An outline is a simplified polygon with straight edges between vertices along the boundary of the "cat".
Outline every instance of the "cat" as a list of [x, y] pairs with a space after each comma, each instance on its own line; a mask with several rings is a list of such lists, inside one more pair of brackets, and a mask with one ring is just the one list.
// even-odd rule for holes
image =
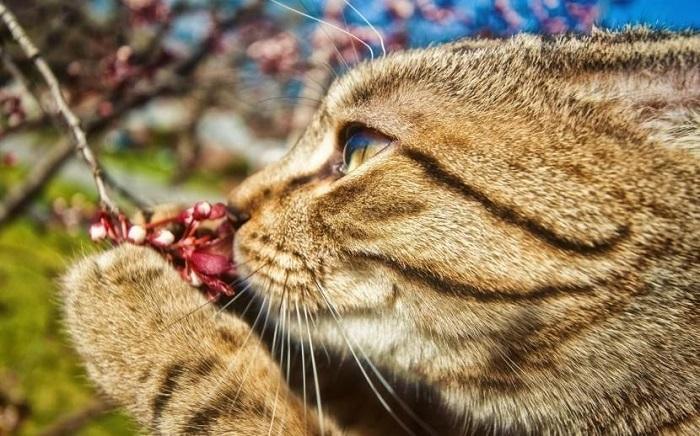
[[633, 28], [617, 32], [597, 30], [590, 35], [551, 37], [520, 35], [507, 40], [468, 40], [391, 54], [359, 65], [334, 82], [303, 135], [283, 159], [248, 178], [229, 195], [231, 221], [238, 228], [233, 250], [244, 285], [234, 311], [221, 311], [188, 286], [164, 260], [147, 248], [125, 245], [77, 261], [62, 281], [65, 323], [92, 380], [152, 434], [700, 434], [700, 66], [700, 35]]

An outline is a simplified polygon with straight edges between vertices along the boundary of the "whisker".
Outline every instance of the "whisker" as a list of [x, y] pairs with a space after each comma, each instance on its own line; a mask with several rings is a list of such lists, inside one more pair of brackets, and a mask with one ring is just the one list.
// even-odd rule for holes
[[[205, 302], [197, 306], [193, 309], [169, 323], [162, 328], [155, 331], [148, 335], [143, 338], [144, 341], [149, 339], [156, 335], [162, 334], [170, 328], [202, 309], [208, 305], [213, 304], [216, 300], [206, 300]], [[242, 295], [249, 291], [250, 286], [247, 287], [237, 292], [237, 294], [234, 298], [234, 300], [238, 298]], [[263, 267], [268, 263], [261, 266], [244, 278], [243, 280], [246, 280], [251, 277], [255, 274]], [[242, 279], [238, 279], [231, 284], [235, 287], [235, 283]], [[227, 305], [233, 302], [233, 301], [228, 302]], [[215, 316], [219, 314], [217, 313]]]
[[[342, 63], [347, 70], [349, 67], [349, 65], [342, 54], [338, 48], [336, 43], [334, 39], [323, 26], [319, 26], [319, 30], [324, 33], [327, 38], [331, 43], [338, 58]], [[303, 0], [298, 0], [302, 5], [306, 11], [310, 13], [310, 11]]]
[[[236, 278], [236, 280], [230, 284], [234, 287], [242, 284], [247, 280], [257, 273], [264, 267], [270, 264], [270, 260], [268, 260], [249, 274], [244, 277], [240, 278]], [[245, 263], [250, 263], [250, 260], [247, 262]]]
[[[286, 373], [285, 379], [288, 387], [289, 387], [290, 360], [291, 354], [290, 329], [288, 323], [289, 323], [288, 296], [283, 302], [284, 304], [284, 315], [283, 330], [287, 330], [287, 340], [286, 355], [287, 353], [286, 362], [287, 362]], [[280, 433], [283, 431], [286, 424], [286, 412], [282, 420], [282, 424], [280, 429]], [[289, 391], [288, 389], [285, 392], [285, 399], [289, 398], [288, 397]], [[285, 289], [286, 287], [286, 277], [285, 279]], [[281, 364], [280, 367], [281, 370]]]
[[285, 325], [287, 332], [287, 350], [286, 373], [286, 380], [289, 385], [290, 371], [291, 345], [290, 329], [289, 325], [289, 311], [285, 304], [285, 316], [286, 318]]
[[383, 57], [386, 57], [387, 52], [385, 46], [384, 39], [380, 32], [369, 22], [365, 15], [360, 12], [349, 0], [343, 0], [345, 4], [349, 6], [370, 28], [374, 32], [378, 39], [383, 53]]
[[271, 435], [274, 424], [274, 423], [276, 412], [278, 402], [279, 392], [281, 384], [281, 376], [278, 381], [278, 384], [276, 390], [275, 397], [272, 414], [270, 425], [268, 432], [268, 436], [270, 436]]
[[[228, 372], [232, 369], [234, 362], [237, 362], [238, 358], [241, 355], [240, 351], [245, 346], [251, 335], [262, 311], [262, 307], [261, 307], [254, 323], [239, 350], [229, 364], [217, 383], [210, 390], [209, 400], [219, 392], [219, 388], [226, 379]], [[239, 385], [239, 388], [236, 395], [233, 399], [230, 399], [232, 403], [235, 403], [247, 377], [248, 372], [253, 365], [252, 362], [257, 360], [258, 353], [260, 352], [260, 346], [255, 348], [254, 356], [247, 361], [246, 369]]]
[[[256, 347], [255, 352], [255, 358], [249, 359], [244, 372], [240, 383], [235, 396], [234, 397], [232, 402], [235, 403], [239, 397], [243, 387], [244, 386], [251, 368], [254, 366], [254, 363], [257, 359], [258, 354], [263, 347]], [[269, 300], [268, 302], [266, 297], [262, 306], [261, 307], [261, 311], [265, 304], [269, 304]], [[251, 331], [252, 333], [252, 328]]]
[[308, 317], [308, 312], [306, 308], [307, 307], [303, 307], [304, 311], [304, 315], [306, 320], [306, 325], [307, 335], [309, 342], [310, 355], [312, 364], [313, 375], [316, 395], [316, 400], [319, 419], [320, 434], [325, 434], [324, 427], [324, 422], [321, 397], [320, 391], [320, 387], [318, 379], [318, 373], [315, 359], [314, 354], [313, 343], [310, 331]]
[[[213, 317], [214, 318], [218, 317], [224, 311], [247, 291], [252, 288], [252, 283], [248, 283], [243, 290], [238, 292], [236, 296], [229, 301], [214, 314]], [[245, 277], [235, 280], [242, 283], [251, 277], [258, 272], [265, 266], [270, 262], [266, 262], [254, 271]], [[247, 312], [254, 300], [252, 298], [242, 312], [238, 316], [242, 318]]]
[[287, 289], [286, 287], [288, 272], [285, 277], [279, 311], [278, 316], [278, 320], [281, 324], [280, 332], [282, 336], [280, 340], [280, 359], [279, 364], [280, 372], [282, 372], [283, 364], [285, 349], [285, 342], [283, 337], [285, 329], [287, 329], [286, 324], [286, 320], [285, 316], [286, 310], [286, 299], [287, 295], [286, 293]]
[[[286, 285], [282, 293], [282, 298], [279, 306], [278, 315], [275, 321], [275, 328], [273, 336], [271, 351], [271, 356], [274, 358], [275, 351], [278, 332], [281, 332], [280, 324], [285, 324], [282, 315], [283, 308], [284, 310]], [[271, 434], [274, 423], [278, 400], [279, 391], [281, 383], [281, 375], [276, 390], [270, 426], [268, 432], [268, 436]], [[281, 372], [284, 355], [284, 340], [280, 338], [279, 365], [280, 372]]]
[[319, 62], [315, 64], [322, 67], [328, 71], [329, 75], [334, 76], [332, 77], [338, 78], [339, 76], [338, 72], [333, 67], [330, 62], [324, 62]]
[[216, 318], [223, 312], [239, 298], [249, 290], [252, 286], [252, 284], [249, 284], [240, 291], [237, 291], [236, 295], [224, 305], [220, 308], [217, 311], [217, 312], [211, 317]]
[[[353, 53], [355, 57], [355, 62], [358, 63], [361, 61], [361, 57], [357, 49], [355, 44], [351, 44], [351, 47], [353, 51]], [[350, 28], [350, 26], [347, 20], [345, 13], [342, 14], [344, 24], [346, 28]]]
[[282, 100], [299, 100], [310, 101], [311, 103], [315, 103], [314, 106], [321, 104], [322, 100], [316, 99], [310, 97], [298, 96], [281, 96], [277, 97], [270, 97], [258, 100], [253, 104], [261, 104], [266, 103], [271, 101]]
[[269, 318], [270, 313], [272, 305], [266, 297], [265, 297], [263, 301], [263, 305], [267, 304], [267, 309], [264, 323], [260, 335], [261, 340], [265, 339], [264, 338], [265, 333], [267, 329]]
[[148, 335], [143, 338], [144, 341], [149, 339], [154, 336], [160, 334], [164, 332], [174, 325], [192, 315], [206, 306], [213, 303], [213, 300], [208, 300], [203, 303], [190, 311], [181, 316], [177, 318], [173, 321], [162, 328]]
[[[243, 318], [251, 306], [254, 300], [252, 297], [246, 306], [243, 310], [238, 316], [241, 318]], [[215, 316], [214, 317], [218, 316], [218, 313], [217, 313], [213, 315]], [[260, 314], [260, 310], [258, 313], [258, 317]]]
[[[321, 346], [326, 358], [329, 365], [330, 365], [331, 361], [331, 360], [330, 354], [324, 342], [321, 342]], [[316, 329], [318, 328], [316, 316], [315, 318], [312, 313], [309, 315], [311, 322], [312, 326]]]
[[328, 26], [335, 29], [359, 42], [367, 48], [370, 53], [371, 58], [374, 59], [374, 52], [371, 46], [361, 39], [350, 32], [340, 27], [321, 19], [312, 16], [308, 14], [291, 7], [276, 0], [270, 0], [271, 2], [292, 12], [319, 23], [320, 24]]
[[[233, 367], [234, 363], [238, 362], [239, 357], [242, 355], [241, 350], [243, 350], [252, 336], [264, 308], [264, 303], [260, 308], [243, 342], [238, 349], [235, 355], [229, 363], [226, 368], [217, 384], [213, 387], [212, 392], [217, 392], [220, 385], [222, 384]], [[251, 365], [249, 359], [246, 371], [243, 378], [240, 383], [236, 398], [240, 392], [240, 390], [244, 383], [246, 377]], [[252, 298], [244, 312], [248, 310], [248, 308], [253, 301]], [[260, 347], [256, 347], [257, 351]]]
[[[343, 329], [341, 329], [340, 324], [336, 317], [335, 313], [331, 307], [328, 300], [324, 296], [324, 299], [336, 322], [339, 330], [350, 352], [358, 366], [362, 374], [373, 392], [382, 405], [397, 423], [408, 433], [412, 435], [416, 435], [396, 414], [384, 398], [372, 381], [350, 343]], [[323, 292], [317, 283], [318, 290], [323, 294]]]
[[[317, 288], [325, 303], [329, 309], [339, 331], [366, 380], [380, 402], [401, 427], [410, 434], [415, 434], [395, 413], [374, 385], [357, 355], [340, 321], [340, 315], [335, 307], [330, 301], [328, 296], [318, 281], [315, 275], [311, 274]], [[363, 357], [383, 386], [405, 411], [412, 418], [425, 430], [431, 434], [436, 434], [421, 418], [417, 416], [409, 406], [402, 400], [367, 356], [360, 346], [358, 347]]]
[[277, 337], [279, 329], [279, 318], [275, 319], [275, 326], [273, 334], [271, 349], [271, 355], [274, 359], [276, 349], [276, 345]]
[[[305, 352], [304, 341], [300, 339], [301, 352], [302, 374], [302, 389], [304, 409], [304, 428], [307, 428], [307, 402], [306, 379], [306, 371]], [[300, 333], [303, 331], [302, 327], [300, 314], [299, 311], [298, 303], [299, 302], [295, 301], [295, 309], [297, 320], [297, 322]]]
[[[242, 291], [238, 291], [236, 295], [216, 312], [214, 315], [214, 318], [218, 316], [237, 300], [242, 295], [247, 291], [252, 288], [252, 283], [248, 283]], [[268, 265], [271, 262], [268, 260], [255, 270], [243, 278], [237, 278], [232, 286], [236, 286], [236, 283], [240, 285], [257, 273], [264, 267]], [[246, 313], [245, 310], [240, 316]], [[250, 261], [246, 262], [250, 264]], [[251, 304], [249, 302], [248, 306]], [[251, 298], [251, 302], [253, 301]]]
[[[232, 99], [241, 104], [247, 109], [265, 112], [271, 109], [265, 105], [258, 105], [258, 101], [265, 102], [268, 100], [272, 101], [276, 100], [280, 100], [291, 107], [296, 106], [291, 100], [300, 99], [300, 97], [290, 96], [285, 96], [281, 95], [276, 97], [270, 97], [266, 99], [258, 100], [254, 99], [248, 91], [259, 88], [259, 84], [248, 83], [248, 81], [239, 79], [235, 84], [235, 91], [231, 96]], [[302, 103], [315, 107], [318, 103], [318, 101], [307, 102]], [[329, 69], [336, 78], [338, 76], [337, 72]], [[250, 82], [252, 82], [259, 78], [257, 76], [255, 78], [251, 78]], [[330, 68], [324, 64], [324, 68]], [[289, 100], [289, 102], [284, 102], [284, 100]]]
[[[299, 79], [303, 86], [311, 88], [320, 96], [325, 95], [328, 87], [328, 85], [325, 85], [321, 82], [315, 78], [313, 74], [305, 74], [303, 78]], [[329, 64], [326, 62], [316, 64], [312, 63], [310, 65], [314, 67], [324, 67], [324, 69], [330, 73], [332, 71], [328, 67]], [[316, 100], [320, 105], [320, 100], [313, 99], [310, 97], [304, 97], [300, 95], [298, 97], [300, 99]], [[337, 77], [337, 75], [333, 69], [332, 73]]]
[[[273, 335], [272, 343], [271, 348], [271, 355], [274, 356], [275, 354], [277, 337], [279, 329], [281, 315], [282, 309], [282, 305], [283, 301], [281, 301], [279, 305], [278, 313], [277, 316], [275, 320], [275, 327]], [[280, 365], [281, 367], [281, 362]]]

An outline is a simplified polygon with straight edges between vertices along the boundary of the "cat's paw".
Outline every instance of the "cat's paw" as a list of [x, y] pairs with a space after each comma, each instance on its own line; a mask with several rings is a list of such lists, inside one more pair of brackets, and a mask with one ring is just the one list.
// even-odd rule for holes
[[176, 321], [207, 302], [199, 293], [184, 282], [173, 268], [153, 250], [128, 244], [107, 251], [86, 257], [72, 266], [62, 280], [62, 288], [65, 325], [78, 351], [84, 359], [90, 375], [102, 385], [113, 385], [114, 378], [125, 380], [133, 377], [123, 378], [127, 370], [146, 366], [159, 358], [148, 351], [154, 341], [171, 340], [173, 335], [183, 334], [183, 324]]
[[69, 322], [77, 317], [83, 320], [93, 319], [97, 322], [104, 322], [116, 316], [130, 313], [134, 316], [149, 317], [149, 312], [162, 312], [164, 307], [171, 307], [173, 303], [181, 309], [186, 309], [199, 301], [197, 293], [182, 281], [176, 271], [156, 252], [148, 248], [125, 244], [116, 248], [90, 256], [76, 263], [63, 278], [62, 287], [64, 300]]
[[71, 268], [63, 282], [65, 324], [91, 378], [117, 403], [127, 408], [138, 421], [156, 434], [244, 434], [257, 433], [319, 434], [314, 427], [317, 421], [311, 412], [307, 415], [301, 401], [287, 388], [277, 364], [243, 321], [226, 313], [216, 316], [217, 310], [193, 288], [184, 282], [176, 271], [155, 252], [147, 248], [125, 245], [88, 257]]

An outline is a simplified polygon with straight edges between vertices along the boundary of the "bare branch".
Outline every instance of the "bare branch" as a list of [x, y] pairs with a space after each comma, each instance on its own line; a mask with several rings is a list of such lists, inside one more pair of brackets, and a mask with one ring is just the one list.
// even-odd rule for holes
[[[20, 184], [13, 186], [0, 204], [0, 225], [7, 222], [19, 214], [22, 209], [27, 205], [46, 183], [61, 167], [71, 156], [75, 148], [71, 141], [65, 141], [54, 147], [36, 164], [32, 168], [29, 173]], [[114, 110], [109, 116], [96, 118], [87, 121], [85, 130], [89, 136], [97, 135], [103, 132], [110, 124], [114, 120], [133, 109], [143, 106], [156, 97], [184, 91], [185, 87], [181, 81], [175, 80], [169, 80], [151, 89], [146, 93], [138, 94], [115, 106]], [[131, 198], [132, 202], [138, 206], [143, 203]], [[114, 191], [121, 192], [116, 187]]]
[[80, 121], [70, 109], [63, 96], [57, 79], [44, 59], [40, 56], [39, 51], [27, 36], [25, 31], [19, 24], [10, 10], [0, 1], [0, 17], [8, 28], [13, 38], [20, 46], [26, 57], [32, 61], [48, 86], [59, 113], [68, 127], [73, 137], [74, 145], [80, 152], [91, 170], [102, 206], [111, 212], [117, 214], [119, 210], [115, 202], [110, 198], [101, 175], [101, 167], [88, 144], [85, 133], [80, 125]]
[[[30, 174], [26, 183], [16, 190], [11, 190], [11, 193], [0, 206], [0, 222], [2, 222], [8, 210], [12, 209], [12, 205], [19, 206], [23, 204], [22, 195], [32, 197], [36, 190], [41, 188], [41, 185], [35, 185], [36, 181], [47, 180], [47, 177], [53, 174], [60, 164], [60, 160], [45, 159], [40, 165], [35, 166], [33, 170]], [[40, 120], [45, 121], [45, 117], [49, 116], [49, 109], [43, 103], [39, 97], [34, 94], [30, 88], [30, 83], [8, 54], [0, 46], [0, 54], [4, 66], [10, 73], [18, 83], [23, 93], [30, 97], [37, 105], [41, 110], [44, 117]], [[112, 176], [103, 169], [101, 173], [102, 178], [109, 187], [120, 196], [141, 209], [149, 206], [128, 190], [116, 182]], [[62, 155], [62, 150], [65, 145], [62, 144], [57, 147], [57, 153], [49, 153], [49, 157], [55, 159]], [[39, 169], [46, 171], [43, 174], [37, 171]]]
[[0, 206], [0, 224], [5, 222], [12, 218], [20, 210], [40, 191], [45, 184], [57, 171], [74, 150], [74, 146], [72, 142], [66, 140], [51, 148], [45, 156], [35, 165], [31, 169], [20, 184], [13, 185], [6, 194]]
[[[158, 97], [176, 95], [191, 91], [191, 83], [187, 81], [196, 71], [198, 66], [207, 59], [211, 51], [212, 41], [206, 41], [188, 57], [163, 74], [160, 80], [146, 91], [131, 95], [127, 94], [123, 96], [119, 92], [112, 100], [114, 108], [110, 114], [86, 120], [84, 130], [88, 137], [102, 133], [111, 123], [130, 111], [143, 106]], [[71, 156], [73, 149], [69, 143], [61, 143], [34, 166], [27, 177], [18, 185], [13, 187], [0, 204], [0, 226], [16, 217], [41, 189], [44, 185]], [[262, 12], [263, 1], [256, 0], [219, 23], [219, 30], [226, 30]], [[117, 193], [126, 194], [113, 184], [106, 173], [102, 173], [102, 180]], [[6, 22], [5, 17], [9, 12], [0, 1], [0, 13]], [[141, 203], [132, 198], [132, 202], [140, 207]], [[128, 89], [140, 89], [136, 84]]]

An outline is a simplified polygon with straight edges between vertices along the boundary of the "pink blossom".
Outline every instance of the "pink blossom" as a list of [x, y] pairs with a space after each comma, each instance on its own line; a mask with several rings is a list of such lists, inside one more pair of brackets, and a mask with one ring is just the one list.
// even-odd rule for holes
[[167, 246], [173, 243], [175, 239], [173, 233], [168, 230], [160, 230], [156, 237], [153, 238], [153, 242], [159, 245], [163, 246]]
[[193, 218], [199, 220], [208, 219], [211, 213], [212, 209], [211, 204], [205, 201], [202, 201], [195, 204], [194, 209]]
[[104, 239], [107, 235], [107, 231], [105, 226], [100, 222], [90, 225], [89, 232], [90, 236], [93, 241], [98, 241]]
[[[117, 245], [126, 242], [146, 245], [157, 251], [179, 271], [183, 279], [195, 287], [201, 288], [210, 298], [215, 299], [222, 295], [234, 295], [234, 289], [232, 285], [236, 278], [236, 270], [232, 258], [233, 229], [225, 218], [227, 208], [221, 203], [212, 204], [202, 201], [184, 210], [175, 217], [143, 226], [133, 225], [123, 216], [114, 216], [104, 212], [100, 213], [90, 228], [90, 237], [96, 241], [108, 239]], [[199, 228], [202, 221], [221, 220], [215, 228]], [[171, 224], [179, 224], [185, 230], [175, 231]]]
[[127, 236], [130, 241], [137, 244], [140, 244], [144, 242], [146, 238], [146, 230], [142, 226], [138, 225], [132, 225], [129, 229]]

